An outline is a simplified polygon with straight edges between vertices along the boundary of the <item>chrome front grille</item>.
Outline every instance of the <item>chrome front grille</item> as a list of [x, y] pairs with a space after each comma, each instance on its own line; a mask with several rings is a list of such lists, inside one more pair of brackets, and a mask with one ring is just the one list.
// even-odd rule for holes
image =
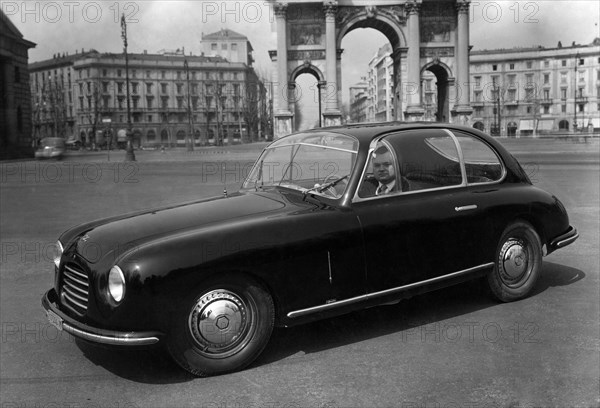
[[68, 263], [64, 267], [62, 278], [61, 299], [65, 305], [69, 307], [78, 313], [83, 315], [87, 310], [88, 300], [89, 282], [87, 274], [77, 265], [72, 263]]

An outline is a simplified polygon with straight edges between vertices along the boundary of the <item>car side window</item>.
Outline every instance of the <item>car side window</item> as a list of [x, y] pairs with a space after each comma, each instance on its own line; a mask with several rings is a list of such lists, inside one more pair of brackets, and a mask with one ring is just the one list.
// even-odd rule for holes
[[401, 178], [407, 187], [404, 191], [408, 192], [457, 186], [463, 183], [460, 161], [456, 144], [451, 135], [442, 129], [413, 129], [399, 132], [386, 137], [386, 141], [392, 146], [398, 158]]
[[482, 141], [475, 137], [464, 132], [458, 131], [453, 131], [458, 140], [459, 144], [461, 148], [466, 171], [467, 181], [470, 184], [492, 182], [498, 181], [502, 178], [504, 171], [502, 164], [499, 158], [492, 148]]

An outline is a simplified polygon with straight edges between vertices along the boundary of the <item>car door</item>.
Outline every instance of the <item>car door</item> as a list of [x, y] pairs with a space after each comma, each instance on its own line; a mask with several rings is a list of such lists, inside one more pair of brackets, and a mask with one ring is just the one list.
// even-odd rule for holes
[[479, 265], [493, 262], [499, 237], [511, 216], [511, 206], [506, 203], [505, 185], [502, 184], [506, 171], [499, 156], [492, 147], [476, 136], [463, 130], [451, 130], [460, 147], [460, 153], [467, 186], [457, 203], [457, 208], [462, 212], [463, 226], [460, 230], [460, 237], [464, 250], [472, 254], [472, 260], [474, 264]]
[[[368, 288], [371, 293], [414, 283], [467, 269], [477, 265], [474, 258], [465, 247], [463, 228], [472, 229], [469, 225], [478, 221], [475, 212], [469, 210], [469, 196], [466, 191], [466, 182], [463, 177], [456, 140], [453, 135], [443, 129], [412, 129], [398, 132], [385, 137], [371, 147], [374, 152], [381, 143], [393, 151], [397, 174], [396, 180], [402, 188], [386, 196], [369, 196], [360, 192], [366, 189], [360, 186], [353, 204], [363, 229]], [[371, 179], [369, 164], [363, 176], [364, 185]]]

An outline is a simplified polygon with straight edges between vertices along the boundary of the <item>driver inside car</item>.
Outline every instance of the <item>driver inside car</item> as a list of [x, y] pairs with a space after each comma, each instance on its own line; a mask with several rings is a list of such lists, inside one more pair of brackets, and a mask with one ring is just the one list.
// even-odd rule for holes
[[[385, 145], [381, 145], [373, 152], [372, 161], [373, 175], [366, 178], [361, 187], [359, 197], [368, 197], [388, 195], [400, 191], [408, 191], [408, 185], [402, 177], [398, 177], [393, 155]], [[397, 183], [398, 179], [400, 179], [400, 183]]]

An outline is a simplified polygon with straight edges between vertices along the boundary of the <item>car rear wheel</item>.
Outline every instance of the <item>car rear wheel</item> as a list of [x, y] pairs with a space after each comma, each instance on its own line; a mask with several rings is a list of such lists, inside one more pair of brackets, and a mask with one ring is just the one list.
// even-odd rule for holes
[[253, 280], [245, 277], [234, 277], [215, 283], [204, 285], [195, 295], [183, 302], [175, 319], [167, 343], [170, 354], [179, 365], [190, 373], [201, 377], [226, 373], [242, 369], [256, 359], [268, 342], [274, 325], [274, 303], [268, 292]]
[[488, 284], [493, 295], [499, 300], [505, 302], [514, 301], [526, 297], [532, 290], [539, 276], [542, 263], [541, 241], [539, 236], [530, 224], [525, 222], [516, 222], [508, 227], [502, 235], [497, 248], [494, 269], [488, 274]]

